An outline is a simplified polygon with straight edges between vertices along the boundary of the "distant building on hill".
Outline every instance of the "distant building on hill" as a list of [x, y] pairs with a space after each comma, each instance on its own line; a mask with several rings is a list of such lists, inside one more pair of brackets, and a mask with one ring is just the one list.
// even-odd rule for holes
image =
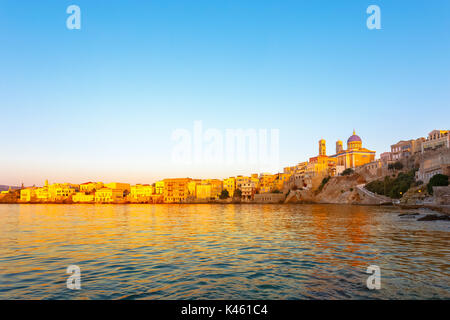
[[450, 137], [449, 130], [432, 130], [428, 135], [428, 136], [427, 140], [422, 143], [422, 153], [432, 150], [436, 150], [441, 148], [445, 148], [449, 149], [450, 147]]

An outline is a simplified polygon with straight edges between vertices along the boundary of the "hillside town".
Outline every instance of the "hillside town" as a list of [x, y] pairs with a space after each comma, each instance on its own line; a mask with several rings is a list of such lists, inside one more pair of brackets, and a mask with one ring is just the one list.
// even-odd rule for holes
[[[217, 179], [169, 178], [149, 184], [132, 184], [119, 182], [106, 183], [100, 182], [86, 182], [81, 184], [63, 183], [50, 184], [47, 180], [42, 187], [10, 187], [0, 193], [0, 202], [7, 203], [109, 203], [113, 204], [136, 203], [149, 203], [153, 204], [170, 203], [291, 203], [305, 202], [366, 204], [399, 203], [421, 204], [428, 200], [443, 205], [450, 205], [450, 193], [448, 183], [450, 172], [450, 130], [432, 130], [427, 137], [400, 141], [392, 145], [390, 151], [384, 152], [376, 160], [376, 152], [363, 147], [362, 139], [355, 132], [349, 137], [345, 149], [343, 142], [339, 140], [335, 142], [335, 152], [331, 155], [327, 154], [326, 140], [320, 139], [318, 155], [296, 165], [284, 168], [282, 172], [274, 174], [264, 173]], [[434, 187], [437, 191], [431, 198], [434, 189], [425, 188], [436, 175], [448, 179]], [[402, 182], [400, 187], [394, 190], [396, 179]], [[386, 181], [390, 181], [391, 191], [387, 192]], [[382, 185], [381, 191], [376, 189], [376, 185]]]

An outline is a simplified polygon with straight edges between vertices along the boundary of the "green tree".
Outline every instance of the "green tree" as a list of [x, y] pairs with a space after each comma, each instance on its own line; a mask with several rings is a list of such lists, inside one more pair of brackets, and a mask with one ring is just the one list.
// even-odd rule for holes
[[449, 184], [449, 177], [446, 175], [441, 174], [437, 174], [432, 177], [427, 185], [427, 190], [429, 194], [433, 194], [433, 187], [436, 186], [448, 186]]
[[396, 178], [392, 178], [387, 176], [382, 180], [378, 180], [370, 182], [366, 185], [366, 189], [372, 192], [382, 195], [397, 199], [402, 197], [404, 193], [408, 191], [410, 187], [415, 184], [415, 170], [412, 170], [407, 173], [400, 173]]
[[240, 189], [236, 189], [234, 193], [234, 197], [239, 198], [243, 197], [242, 196], [242, 191]]
[[397, 161], [397, 162], [394, 163], [394, 169], [396, 170], [400, 170], [404, 168], [402, 167], [404, 167], [402, 163]]
[[343, 176], [350, 175], [354, 173], [354, 170], [352, 168], [348, 168], [344, 170], [341, 174]]
[[225, 199], [229, 198], [229, 194], [228, 190], [225, 189], [224, 191], [223, 189], [219, 197], [221, 199]]
[[320, 190], [318, 191], [321, 191], [325, 185], [330, 179], [332, 177], [328, 176], [324, 178], [323, 179], [318, 189]]

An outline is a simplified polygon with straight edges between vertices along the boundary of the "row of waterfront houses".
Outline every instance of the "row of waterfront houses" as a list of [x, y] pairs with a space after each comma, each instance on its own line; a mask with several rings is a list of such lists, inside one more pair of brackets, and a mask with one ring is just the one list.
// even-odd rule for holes
[[365, 166], [360, 168], [361, 169], [372, 171], [372, 173], [383, 171], [391, 164], [396, 162], [407, 163], [410, 159], [415, 160], [415, 163], [409, 165], [419, 168], [416, 173], [416, 179], [426, 183], [436, 174], [441, 174], [450, 175], [450, 130], [433, 130], [428, 134], [427, 138], [422, 137], [413, 139], [399, 141], [391, 146], [391, 150], [380, 154], [380, 159]]
[[347, 169], [352, 169], [360, 172], [367, 171], [380, 174], [384, 168], [393, 162], [402, 160], [417, 154], [438, 154], [437, 157], [422, 157], [421, 167], [418, 172], [418, 178], [426, 182], [433, 175], [437, 173], [448, 173], [450, 164], [449, 153], [433, 152], [437, 150], [450, 150], [450, 136], [448, 130], [433, 130], [429, 134], [427, 139], [423, 138], [401, 141], [391, 146], [391, 151], [382, 153], [379, 159], [375, 160], [375, 151], [367, 149], [362, 146], [362, 139], [354, 132], [347, 140], [347, 145], [345, 149], [341, 140], [337, 140], [335, 154], [327, 155], [325, 140], [321, 139], [319, 143], [319, 154], [294, 166], [285, 167], [282, 173], [270, 174], [271, 173], [252, 174], [248, 176], [241, 175], [224, 179], [202, 179], [182, 178], [166, 179], [150, 184], [143, 184], [131, 185], [127, 183], [117, 183], [87, 182], [79, 185], [67, 183], [62, 184], [58, 183], [49, 185], [47, 180], [43, 187], [22, 188], [20, 192], [20, 202], [63, 202], [67, 201], [78, 203], [177, 203], [216, 200], [226, 198], [238, 198], [242, 201], [248, 201], [273, 199], [269, 194], [282, 193], [295, 188], [308, 189], [315, 188], [324, 177], [342, 174]]

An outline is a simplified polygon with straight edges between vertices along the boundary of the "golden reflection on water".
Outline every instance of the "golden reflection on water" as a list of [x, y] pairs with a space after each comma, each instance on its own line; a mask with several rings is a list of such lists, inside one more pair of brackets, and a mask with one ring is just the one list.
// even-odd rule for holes
[[[423, 223], [408, 219], [401, 219], [394, 208], [378, 207], [323, 205], [0, 205], [0, 298], [93, 299], [99, 298], [174, 299], [240, 299], [363, 298], [449, 298], [449, 224]], [[382, 268], [383, 289], [376, 293], [365, 288], [366, 268], [372, 263]], [[73, 292], [65, 287], [67, 265], [78, 264], [82, 271], [82, 290]]]

